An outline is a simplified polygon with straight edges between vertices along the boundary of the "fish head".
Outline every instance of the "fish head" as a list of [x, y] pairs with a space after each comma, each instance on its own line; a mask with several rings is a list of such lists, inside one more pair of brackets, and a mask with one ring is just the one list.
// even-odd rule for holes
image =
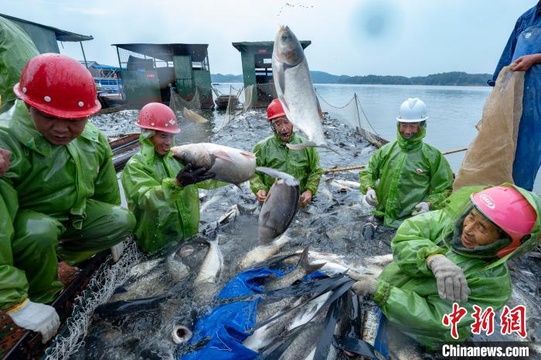
[[180, 161], [186, 165], [191, 164], [195, 168], [206, 167], [210, 167], [213, 163], [213, 159], [210, 154], [205, 147], [199, 144], [187, 144], [185, 145], [175, 146], [170, 149], [172, 153], [174, 158]]
[[303, 49], [295, 34], [292, 32], [288, 26], [281, 26], [275, 38], [273, 50], [273, 56], [279, 61], [289, 66], [294, 66], [302, 62], [305, 57]]

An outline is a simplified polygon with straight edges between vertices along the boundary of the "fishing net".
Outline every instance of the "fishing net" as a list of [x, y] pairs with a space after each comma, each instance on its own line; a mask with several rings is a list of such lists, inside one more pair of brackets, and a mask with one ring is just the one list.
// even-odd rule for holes
[[355, 93], [353, 97], [345, 105], [341, 106], [334, 105], [321, 96], [316, 90], [316, 94], [323, 112], [328, 114], [328, 116], [341, 122], [356, 130], [361, 136], [373, 145], [379, 148], [383, 145], [388, 142], [387, 140], [377, 134], [377, 133], [368, 119], [362, 107], [361, 103], [357, 94]]
[[200, 96], [197, 88], [194, 97], [189, 101], [183, 99], [178, 93], [174, 87], [170, 86], [170, 97], [169, 106], [178, 116], [182, 116], [184, 108], [187, 108], [191, 110], [201, 110], [201, 105]]
[[138, 249], [135, 241], [125, 242], [125, 249], [123, 255], [118, 262], [113, 264], [110, 255], [107, 259], [100, 267], [90, 281], [87, 287], [74, 301], [75, 305], [71, 316], [68, 318], [51, 345], [44, 353], [43, 359], [47, 360], [60, 359], [65, 359], [77, 352], [80, 347], [84, 345], [83, 339], [87, 332], [93, 312], [97, 306], [106, 302], [112, 295], [115, 289], [121, 284], [125, 282], [132, 267], [141, 261], [144, 256]]

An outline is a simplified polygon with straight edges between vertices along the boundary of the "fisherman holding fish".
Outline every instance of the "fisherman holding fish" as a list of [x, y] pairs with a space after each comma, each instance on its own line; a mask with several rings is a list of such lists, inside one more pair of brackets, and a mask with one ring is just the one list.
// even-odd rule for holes
[[120, 192], [112, 158], [112, 152], [107, 139], [87, 118], [101, 109], [92, 75], [88, 70], [76, 60], [63, 55], [50, 53], [37, 55], [28, 61], [13, 89], [18, 98], [13, 107], [0, 117], [0, 147], [11, 152], [9, 169], [0, 179], [0, 310], [5, 310], [17, 326], [41, 333], [44, 344], [54, 336], [60, 324], [55, 308], [46, 304], [52, 302], [63, 288], [57, 274], [60, 259], [70, 265], [75, 265], [110, 247], [116, 260], [122, 252], [122, 241], [130, 236], [135, 226], [135, 217], [121, 205]]
[[[536, 247], [540, 241], [539, 236], [541, 199], [538, 195], [511, 184], [506, 183], [486, 188], [479, 186], [464, 187], [452, 194], [445, 208], [420, 215], [405, 220], [392, 240], [393, 262], [386, 266], [378, 277], [371, 275], [363, 277], [351, 287], [359, 295], [369, 295], [381, 309], [388, 321], [400, 330], [428, 348], [437, 349], [440, 344], [465, 340], [470, 336], [476, 305], [484, 312], [490, 309], [496, 311], [504, 306], [511, 296], [512, 288], [510, 273], [506, 262]], [[454, 313], [455, 303], [468, 312], [458, 323], [458, 338], [452, 337], [451, 326], [444, 325], [444, 317]]]
[[402, 103], [397, 120], [397, 140], [383, 146], [372, 155], [367, 165], [360, 173], [361, 190], [367, 203], [375, 207], [373, 215], [365, 225], [363, 232], [367, 238], [372, 236], [379, 220], [383, 219], [383, 225], [394, 228], [398, 228], [403, 220], [411, 216], [441, 208], [452, 190], [453, 175], [450, 165], [439, 150], [430, 145], [423, 142], [426, 132], [427, 109], [425, 103], [417, 98], [410, 98]]
[[[267, 119], [274, 134], [258, 143], [254, 148], [253, 152], [256, 156], [256, 160], [257, 166], [277, 169], [291, 175], [299, 180], [301, 192], [299, 206], [305, 206], [310, 202], [317, 191], [321, 177], [323, 173], [323, 169], [319, 167], [319, 155], [315, 147], [306, 147], [299, 150], [291, 150], [286, 144], [300, 144], [306, 141], [304, 138], [296, 134], [293, 130], [293, 125], [288, 119], [281, 103], [279, 99], [274, 99], [267, 108]], [[250, 180], [250, 186], [259, 201], [262, 202], [266, 201], [268, 191], [275, 181], [274, 177], [265, 174], [258, 171]]]
[[141, 250], [150, 253], [155, 253], [169, 245], [182, 241], [194, 235], [198, 232], [200, 218], [198, 188], [215, 188], [226, 184], [215, 180], [206, 181], [215, 177], [214, 173], [208, 172], [209, 167], [195, 167], [190, 163], [184, 165], [172, 156], [173, 136], [180, 132], [175, 113], [166, 105], [159, 103], [148, 103], [140, 111], [136, 123], [142, 130], [139, 138], [141, 145], [140, 151], [130, 158], [121, 174], [121, 180], [129, 207], [133, 212], [137, 220], [137, 225], [135, 231], [136, 241]]

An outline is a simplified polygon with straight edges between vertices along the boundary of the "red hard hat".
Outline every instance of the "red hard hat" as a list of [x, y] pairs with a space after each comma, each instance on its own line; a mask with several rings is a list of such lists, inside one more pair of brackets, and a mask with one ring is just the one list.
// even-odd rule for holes
[[26, 103], [45, 113], [56, 117], [68, 119], [77, 119], [87, 117], [99, 111], [101, 107], [97, 97], [96, 85], [90, 72], [79, 62], [64, 55], [53, 53], [39, 54], [28, 61], [21, 74], [20, 81], [13, 88], [15, 94]]
[[276, 118], [282, 117], [286, 116], [285, 112], [281, 103], [279, 99], [275, 99], [274, 98], [267, 108], [267, 119], [269, 122]]
[[136, 125], [142, 128], [161, 131], [175, 134], [181, 132], [177, 124], [177, 117], [171, 108], [161, 103], [153, 102], [145, 105], [140, 111], [137, 120]]
[[526, 198], [514, 187], [502, 186], [495, 186], [471, 195], [471, 200], [476, 208], [488, 219], [505, 232], [511, 238], [511, 244], [496, 253], [500, 258], [510, 253], [520, 246], [524, 237], [530, 234], [536, 222], [538, 216], [536, 211]]

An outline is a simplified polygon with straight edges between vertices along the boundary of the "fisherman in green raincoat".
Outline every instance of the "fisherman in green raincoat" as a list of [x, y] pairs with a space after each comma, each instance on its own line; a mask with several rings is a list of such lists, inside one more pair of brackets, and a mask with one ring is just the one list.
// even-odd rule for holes
[[54, 335], [59, 325], [59, 316], [50, 304], [63, 288], [57, 277], [59, 258], [69, 264], [75, 265], [106, 249], [120, 250], [119, 244], [131, 234], [135, 226], [135, 218], [128, 210], [120, 206], [120, 193], [112, 158], [112, 152], [107, 139], [94, 125], [88, 122], [88, 117], [100, 110], [93, 78], [89, 71], [77, 61], [61, 54], [41, 54], [31, 59], [23, 70], [19, 82], [12, 88], [20, 100], [0, 118], [0, 147], [11, 151], [9, 170], [0, 179], [0, 310], [5, 310], [15, 323], [22, 328], [41, 332], [44, 344]]
[[[278, 99], [274, 99], [267, 108], [267, 119], [270, 124], [274, 134], [260, 142], [255, 146], [253, 152], [256, 156], [256, 162], [257, 166], [268, 167], [282, 171], [291, 175], [298, 179], [300, 183], [300, 206], [306, 206], [316, 194], [323, 171], [319, 166], [319, 155], [316, 148], [312, 147], [307, 147], [300, 150], [290, 150], [286, 145], [287, 143], [296, 144], [302, 143], [306, 140], [297, 135], [293, 131], [293, 125], [287, 118], [281, 103]], [[250, 181], [250, 186], [252, 191], [260, 202], [264, 202], [268, 192], [275, 180], [275, 178], [257, 171]]]
[[[490, 308], [495, 311], [503, 307], [511, 297], [512, 285], [506, 261], [521, 255], [537, 246], [540, 240], [539, 235], [541, 200], [540, 196], [508, 183], [486, 188], [480, 186], [464, 187], [449, 196], [449, 204], [444, 208], [405, 220], [392, 240], [393, 262], [386, 266], [380, 275], [367, 275], [353, 285], [353, 290], [360, 295], [369, 295], [381, 309], [387, 320], [401, 331], [430, 349], [438, 349], [442, 344], [466, 340], [471, 334], [471, 326], [474, 322], [475, 304], [484, 312]], [[457, 324], [457, 332], [453, 335], [451, 323], [443, 324], [444, 317], [453, 314], [453, 303], [467, 311]]]
[[383, 218], [383, 225], [397, 229], [405, 218], [435, 209], [441, 208], [452, 191], [453, 174], [450, 165], [438, 149], [423, 142], [426, 132], [427, 111], [424, 102], [417, 98], [410, 98], [401, 105], [397, 128], [397, 140], [378, 149], [371, 157], [367, 165], [360, 173], [361, 193], [366, 194], [365, 199], [370, 205], [375, 206], [374, 215], [365, 226], [369, 226], [374, 229], [377, 225], [377, 219]]
[[143, 252], [155, 253], [163, 249], [168, 245], [180, 242], [196, 234], [199, 229], [200, 212], [198, 188], [215, 188], [227, 184], [215, 180], [205, 181], [214, 177], [214, 173], [209, 173], [207, 168], [192, 169], [189, 164], [185, 166], [174, 158], [170, 150], [173, 144], [173, 136], [180, 132], [175, 113], [166, 105], [159, 103], [149, 103], [143, 107], [139, 113], [136, 125], [142, 128], [140, 138], [141, 150], [130, 159], [123, 170], [121, 176], [122, 183], [129, 207], [135, 215], [137, 222], [135, 233], [137, 243]]

